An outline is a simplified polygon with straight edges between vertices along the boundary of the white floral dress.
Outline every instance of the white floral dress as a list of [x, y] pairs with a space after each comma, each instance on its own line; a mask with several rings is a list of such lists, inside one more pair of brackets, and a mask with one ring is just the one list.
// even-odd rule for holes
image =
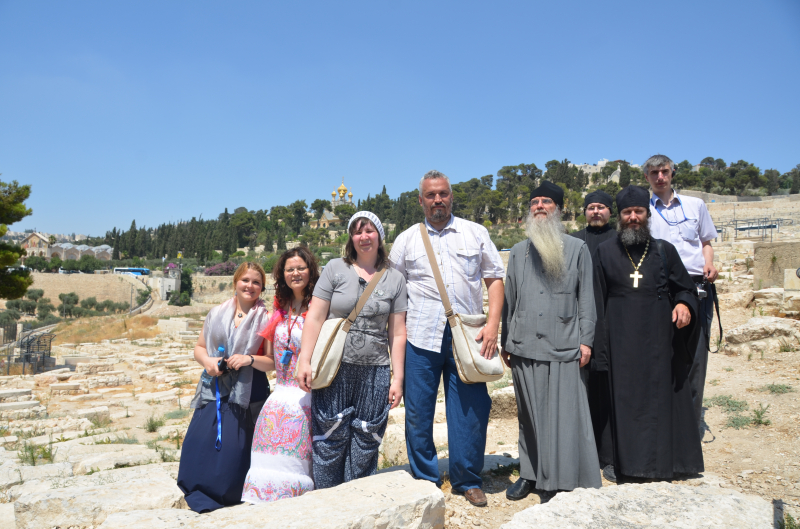
[[[301, 390], [293, 376], [297, 360], [304, 321], [303, 316], [298, 316], [297, 321], [288, 313], [275, 329], [274, 345], [277, 379], [275, 387], [261, 411], [256, 424], [251, 453], [251, 465], [244, 484], [242, 500], [252, 503], [267, 502], [301, 495], [314, 489], [312, 477], [311, 410], [311, 395]], [[283, 365], [278, 361], [279, 351], [292, 350], [291, 363]], [[291, 325], [291, 340], [288, 333]]]

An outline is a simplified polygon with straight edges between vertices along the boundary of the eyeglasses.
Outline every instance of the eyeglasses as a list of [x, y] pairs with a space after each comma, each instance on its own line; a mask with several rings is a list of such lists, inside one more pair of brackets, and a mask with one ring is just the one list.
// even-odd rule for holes
[[554, 204], [553, 200], [549, 198], [535, 198], [531, 200], [530, 205], [533, 206], [537, 205], [540, 203], [543, 205], [550, 205]]
[[607, 209], [607, 207], [605, 206], [591, 206], [586, 208], [587, 211], [603, 211]]
[[284, 271], [287, 274], [292, 274], [296, 272], [302, 273], [309, 269], [307, 268], [309, 267], [298, 267], [294, 268], [285, 268]]

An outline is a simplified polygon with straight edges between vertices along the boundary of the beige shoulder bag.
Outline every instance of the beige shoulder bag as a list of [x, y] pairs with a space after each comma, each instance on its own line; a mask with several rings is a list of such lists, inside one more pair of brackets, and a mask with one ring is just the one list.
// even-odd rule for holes
[[420, 223], [420, 232], [445, 311], [445, 315], [450, 325], [453, 338], [452, 349], [459, 376], [463, 382], [468, 383], [490, 382], [500, 379], [504, 374], [504, 367], [497, 349], [489, 360], [481, 356], [481, 343], [475, 340], [477, 336], [486, 324], [486, 314], [472, 315], [454, 314], [440, 272], [425, 225]]
[[329, 387], [338, 372], [343, 356], [343, 352], [347, 334], [358, 315], [362, 310], [386, 269], [385, 267], [375, 273], [358, 300], [356, 305], [347, 318], [335, 318], [326, 320], [322, 326], [312, 354], [311, 363], [312, 374], [311, 389], [320, 389]]

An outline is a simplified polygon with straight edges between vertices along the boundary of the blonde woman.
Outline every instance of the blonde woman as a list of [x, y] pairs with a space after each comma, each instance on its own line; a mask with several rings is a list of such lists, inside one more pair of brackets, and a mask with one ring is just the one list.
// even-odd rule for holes
[[243, 484], [250, 465], [250, 451], [256, 418], [269, 393], [265, 372], [274, 368], [274, 361], [263, 354], [263, 338], [260, 334], [269, 322], [269, 312], [260, 298], [266, 281], [266, 274], [258, 263], [246, 262], [240, 265], [234, 275], [234, 297], [211, 310], [206, 318], [194, 352], [194, 359], [205, 368], [190, 406], [196, 410], [185, 436], [177, 481], [191, 510], [201, 513], [240, 503]]

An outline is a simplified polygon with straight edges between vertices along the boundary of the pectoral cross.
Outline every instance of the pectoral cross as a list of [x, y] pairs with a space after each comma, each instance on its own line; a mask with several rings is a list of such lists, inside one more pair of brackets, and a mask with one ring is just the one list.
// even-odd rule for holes
[[639, 279], [645, 277], [639, 273], [637, 269], [633, 274], [630, 274], [630, 277], [633, 278], [633, 288], [638, 288], [638, 281]]

